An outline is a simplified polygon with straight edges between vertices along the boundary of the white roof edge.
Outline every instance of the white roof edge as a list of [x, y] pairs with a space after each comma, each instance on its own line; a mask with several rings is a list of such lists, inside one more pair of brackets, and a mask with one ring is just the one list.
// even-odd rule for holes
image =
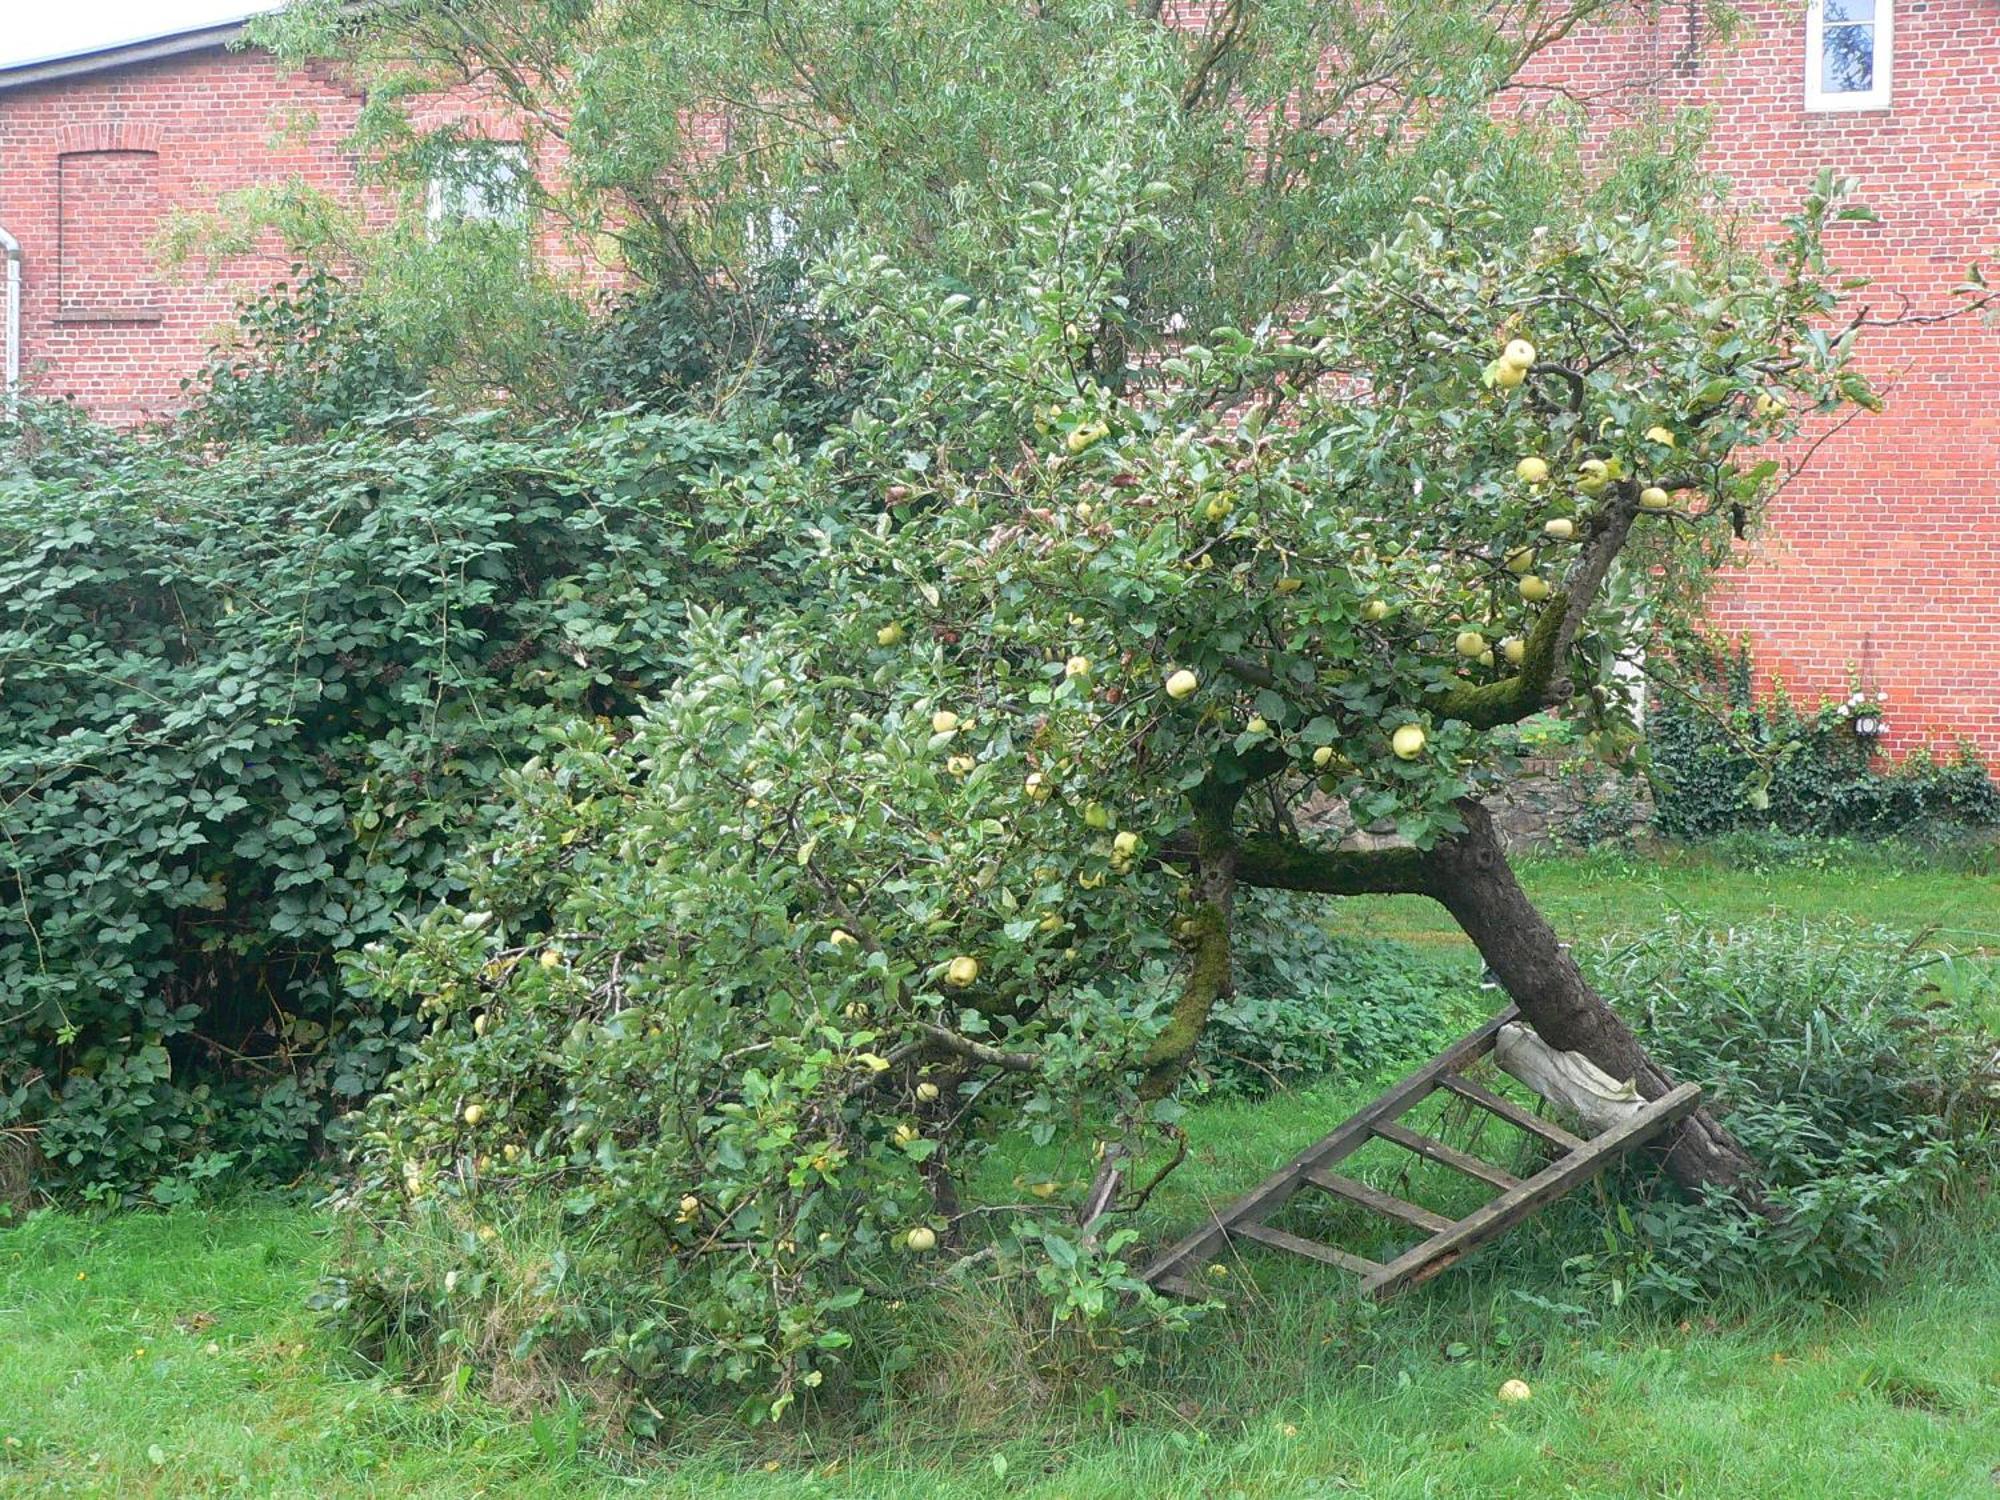
[[0, 64], [0, 91], [226, 46], [241, 36], [250, 20], [278, 7], [273, 3], [255, 5], [235, 15], [166, 31]]

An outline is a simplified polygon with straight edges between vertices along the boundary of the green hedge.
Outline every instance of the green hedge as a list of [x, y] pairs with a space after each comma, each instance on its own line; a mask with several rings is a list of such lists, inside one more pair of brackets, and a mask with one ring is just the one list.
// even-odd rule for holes
[[1752, 662], [1746, 645], [1694, 644], [1676, 654], [1686, 677], [1686, 692], [1659, 697], [1649, 712], [1647, 726], [1658, 831], [1676, 839], [1700, 840], [1751, 828], [1817, 836], [1877, 836], [2000, 823], [2000, 796], [1983, 761], [1967, 746], [1945, 761], [1920, 751], [1885, 770], [1870, 744], [1853, 731], [1853, 705], [1844, 702], [1805, 712], [1780, 688], [1760, 698], [1754, 691]]
[[726, 507], [693, 505], [692, 490], [757, 446], [757, 436], [692, 416], [613, 417], [571, 429], [505, 433], [493, 418], [379, 420], [331, 438], [290, 446], [246, 440], [214, 448], [117, 437], [57, 409], [27, 412], [1, 445], [0, 590], [0, 1127], [33, 1132], [52, 1188], [171, 1197], [232, 1166], [286, 1174], [306, 1160], [328, 1107], [358, 1102], [378, 1087], [413, 1022], [344, 997], [332, 957], [455, 892], [447, 855], [465, 844], [502, 769], [528, 755], [555, 720], [627, 713], [671, 678], [686, 597], [755, 596], [754, 569], [728, 547]]

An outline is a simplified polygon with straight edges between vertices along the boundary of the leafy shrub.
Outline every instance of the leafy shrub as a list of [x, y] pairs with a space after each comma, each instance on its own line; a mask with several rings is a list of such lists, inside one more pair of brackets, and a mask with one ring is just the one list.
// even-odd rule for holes
[[389, 932], [396, 918], [456, 893], [447, 855], [479, 823], [502, 768], [529, 754], [555, 718], [627, 712], [672, 679], [689, 589], [714, 598], [738, 586], [706, 561], [728, 518], [689, 499], [712, 469], [737, 462], [754, 437], [726, 423], [654, 416], [502, 438], [479, 416], [422, 427], [368, 423], [322, 441], [277, 446], [246, 440], [203, 451], [92, 431], [63, 410], [25, 412], [12, 466], [0, 475], [0, 787], [0, 1017], [0, 1126], [34, 1126], [50, 1186], [120, 1192], [232, 1166], [290, 1173], [308, 1153], [323, 1109], [373, 1093], [411, 1033], [412, 1018], [342, 993], [331, 955]]
[[1211, 1087], [1220, 1093], [1253, 1097], [1280, 1087], [1353, 1068], [1381, 1070], [1423, 1060], [1458, 1035], [1467, 1016], [1498, 1008], [1498, 997], [1480, 997], [1464, 964], [1444, 965], [1402, 946], [1340, 939], [1327, 934], [1315, 904], [1284, 892], [1259, 892], [1246, 897], [1238, 914], [1236, 995], [1216, 1007], [1203, 1042], [1202, 1067]]
[[561, 338], [554, 355], [566, 369], [564, 400], [582, 411], [631, 408], [674, 410], [703, 406], [722, 396], [766, 402], [787, 431], [803, 440], [819, 436], [853, 407], [858, 385], [850, 351], [836, 323], [824, 314], [808, 314], [809, 296], [796, 263], [786, 259], [769, 266], [740, 297], [718, 298], [711, 287], [655, 286], [622, 295], [583, 328]]
[[1979, 993], [1944, 994], [1925, 977], [1935, 959], [1880, 931], [1766, 926], [1743, 930], [1703, 930], [1670, 920], [1656, 935], [1598, 957], [1595, 978], [1613, 994], [1663, 1067], [1707, 1086], [1713, 1106], [1751, 1153], [1766, 1165], [1775, 1218], [1759, 1218], [1726, 1199], [1702, 1205], [1664, 1197], [1657, 1177], [1641, 1167], [1621, 1178], [1619, 1213], [1603, 1234], [1605, 1248], [1571, 1263], [1584, 1284], [1655, 1300], [1686, 1300], [1759, 1288], [1818, 1294], [1884, 1277], [1926, 1210], [1952, 1185], [1993, 1166], [2000, 1079], [1992, 1073], [1993, 1041], [1978, 1018], [1994, 997], [1990, 975]]
[[2000, 795], [1986, 767], [1970, 746], [1943, 762], [1920, 750], [1888, 772], [1877, 767], [1871, 744], [1853, 732], [1849, 704], [1826, 705], [1816, 712], [1802, 711], [1780, 687], [1762, 700], [1755, 694], [1749, 648], [1693, 643], [1677, 654], [1688, 681], [1686, 693], [1660, 697], [1647, 721], [1656, 802], [1655, 826], [1670, 837], [1697, 841], [1740, 829], [1765, 828], [1805, 835], [1887, 834], [2000, 823]]
[[424, 382], [392, 340], [379, 318], [331, 271], [294, 264], [289, 282], [281, 282], [239, 307], [233, 339], [213, 350], [203, 370], [181, 384], [191, 403], [182, 423], [193, 440], [208, 443], [245, 439], [302, 440], [332, 432], [354, 420], [383, 417], [420, 397]]

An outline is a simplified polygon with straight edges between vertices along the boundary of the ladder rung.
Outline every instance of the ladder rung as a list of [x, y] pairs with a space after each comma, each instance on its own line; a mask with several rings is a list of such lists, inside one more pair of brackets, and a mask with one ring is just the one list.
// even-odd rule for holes
[[1428, 1136], [1409, 1129], [1395, 1122], [1383, 1121], [1374, 1126], [1373, 1133], [1419, 1155], [1505, 1191], [1519, 1186], [1521, 1180], [1501, 1169]]
[[1447, 1072], [1440, 1075], [1438, 1082], [1445, 1089], [1476, 1104], [1518, 1128], [1564, 1151], [1572, 1151], [1584, 1145], [1584, 1141], [1561, 1127], [1497, 1093], [1455, 1073]]
[[1305, 1180], [1325, 1191], [1363, 1206], [1412, 1227], [1433, 1233], [1449, 1228], [1452, 1221], [1423, 1207], [1330, 1171], [1315, 1169], [1304, 1173]]
[[1316, 1242], [1264, 1224], [1233, 1225], [1229, 1230], [1230, 1236], [1247, 1238], [1259, 1243], [1351, 1271], [1363, 1276], [1373, 1276], [1384, 1269], [1380, 1264], [1339, 1249]]

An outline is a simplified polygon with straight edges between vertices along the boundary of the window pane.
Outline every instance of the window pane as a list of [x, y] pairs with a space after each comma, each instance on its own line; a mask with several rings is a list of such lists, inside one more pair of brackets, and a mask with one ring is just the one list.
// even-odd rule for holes
[[1823, 35], [1822, 91], [1829, 94], [1867, 92], [1873, 88], [1874, 25], [1843, 25], [1838, 27], [1828, 26]]
[[1872, 22], [1875, 18], [1875, 0], [1823, 0], [1823, 18], [1828, 24], [1846, 21], [1861, 22]]

